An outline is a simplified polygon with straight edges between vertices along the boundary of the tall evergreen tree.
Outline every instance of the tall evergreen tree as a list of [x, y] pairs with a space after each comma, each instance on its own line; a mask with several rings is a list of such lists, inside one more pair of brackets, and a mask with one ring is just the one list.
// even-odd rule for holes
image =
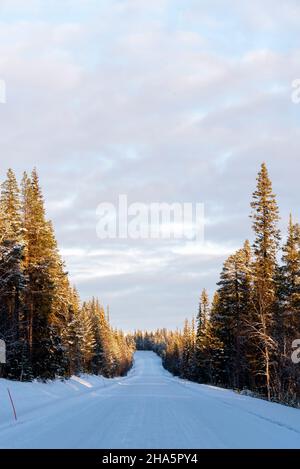
[[204, 352], [206, 340], [207, 325], [208, 323], [210, 310], [209, 298], [206, 289], [203, 289], [200, 298], [198, 313], [196, 320], [197, 324], [196, 337], [195, 354], [196, 370], [197, 380], [201, 381], [206, 381], [206, 367], [203, 362], [205, 352]]
[[253, 269], [254, 281], [254, 305], [256, 317], [255, 333], [258, 345], [257, 349], [261, 354], [261, 369], [257, 370], [258, 375], [263, 374], [265, 378], [265, 382], [261, 384], [266, 387], [267, 395], [269, 400], [271, 399], [272, 389], [272, 357], [276, 348], [276, 344], [273, 339], [272, 335], [274, 324], [274, 306], [276, 298], [275, 276], [277, 269], [277, 262], [276, 258], [279, 247], [280, 234], [277, 225], [279, 218], [279, 212], [272, 186], [265, 163], [263, 163], [257, 179], [257, 187], [253, 195], [253, 200], [251, 204], [252, 212], [253, 227], [256, 237], [253, 245], [254, 255], [255, 256]]
[[251, 292], [251, 276], [250, 272], [251, 254], [250, 243], [246, 241], [243, 248], [239, 250], [228, 258], [225, 262], [220, 277], [218, 293], [218, 301], [215, 314], [218, 324], [218, 336], [224, 347], [223, 364], [224, 381], [230, 385], [238, 388], [245, 385], [248, 365], [247, 354], [247, 336], [246, 332], [251, 321], [251, 310], [250, 306]]
[[181, 368], [181, 377], [189, 379], [193, 377], [194, 358], [195, 350], [195, 337], [194, 322], [190, 323], [186, 318], [184, 325], [182, 340], [182, 345]]
[[30, 371], [28, 366], [27, 353], [28, 352], [23, 334], [24, 326], [24, 318], [22, 306], [22, 296], [27, 280], [22, 270], [22, 264], [24, 247], [22, 236], [22, 224], [20, 212], [20, 199], [19, 188], [13, 171], [10, 168], [7, 173], [7, 177], [5, 181], [1, 186], [0, 209], [0, 296], [1, 300], [0, 313], [0, 337], [6, 341], [7, 349], [7, 364], [4, 368], [7, 377], [23, 379], [27, 374], [30, 375]]
[[36, 170], [33, 170], [30, 178], [24, 173], [22, 184], [22, 213], [24, 229], [25, 250], [24, 271], [28, 279], [28, 283], [25, 293], [25, 306], [27, 317], [27, 325], [28, 343], [35, 377], [53, 378], [56, 374], [61, 374], [66, 366], [61, 338], [55, 322], [55, 308], [56, 292], [64, 278], [60, 263], [57, 246], [51, 223], [46, 220], [43, 198]]
[[22, 222], [20, 212], [20, 194], [18, 184], [14, 173], [12, 169], [7, 170], [7, 178], [1, 186], [0, 209], [0, 242], [5, 241], [18, 242], [22, 242]]
[[287, 241], [283, 247], [282, 266], [278, 269], [277, 282], [277, 294], [275, 335], [278, 345], [276, 360], [277, 368], [277, 393], [279, 400], [289, 401], [293, 403], [297, 401], [297, 395], [300, 395], [300, 374], [297, 366], [291, 362], [292, 346], [293, 340], [298, 337], [300, 329], [300, 245], [299, 226], [293, 223], [292, 217], [290, 215]]
[[299, 225], [293, 223], [292, 216], [290, 216], [287, 241], [283, 248], [283, 255], [282, 259], [283, 263], [282, 269], [283, 275], [282, 281], [283, 285], [284, 315], [284, 324], [285, 348], [288, 348], [287, 339], [295, 338], [296, 334], [300, 331], [300, 234]]
[[205, 329], [206, 323], [209, 317], [209, 298], [206, 289], [203, 289], [201, 295], [199, 305], [199, 309], [197, 317], [197, 336], [201, 336], [201, 331]]

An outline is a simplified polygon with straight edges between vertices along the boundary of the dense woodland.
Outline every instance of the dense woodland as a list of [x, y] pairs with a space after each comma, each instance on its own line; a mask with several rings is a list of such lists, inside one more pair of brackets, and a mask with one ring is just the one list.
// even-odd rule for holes
[[279, 212], [266, 166], [263, 164], [257, 178], [257, 185], [251, 204], [251, 215], [254, 234], [254, 242], [245, 241], [243, 247], [229, 257], [224, 263], [217, 289], [211, 302], [205, 289], [202, 291], [198, 313], [195, 320], [185, 322], [183, 331], [159, 330], [153, 333], [136, 332], [134, 337], [138, 349], [151, 349], [162, 355], [164, 366], [174, 374], [187, 379], [241, 390], [246, 389], [275, 401], [285, 402], [295, 406], [300, 405], [300, 364], [294, 364], [291, 359], [293, 341], [300, 338], [300, 226], [290, 217], [286, 240], [282, 243], [278, 228]]
[[51, 222], [46, 219], [43, 198], [36, 169], [29, 177], [25, 172], [20, 187], [11, 168], [7, 173], [7, 177], [1, 186], [0, 205], [0, 338], [6, 342], [7, 350], [7, 363], [1, 367], [1, 375], [10, 379], [29, 380], [34, 378], [49, 379], [57, 377], [68, 377], [73, 374], [84, 372], [99, 374], [109, 377], [125, 374], [131, 366], [132, 360], [133, 346], [122, 332], [115, 330], [110, 326], [108, 316], [97, 299], [81, 303], [76, 289], [70, 285], [65, 267], [60, 256]]

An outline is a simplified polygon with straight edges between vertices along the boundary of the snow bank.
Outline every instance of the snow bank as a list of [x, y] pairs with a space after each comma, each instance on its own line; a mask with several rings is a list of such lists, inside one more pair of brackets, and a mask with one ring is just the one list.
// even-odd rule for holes
[[73, 376], [68, 380], [56, 380], [45, 383], [36, 380], [32, 382], [22, 382], [12, 381], [4, 379], [0, 379], [0, 427], [4, 423], [11, 423], [14, 419], [13, 410], [9, 398], [8, 389], [9, 389], [15, 405], [18, 419], [21, 419], [33, 410], [37, 410], [53, 403], [98, 390], [104, 389], [115, 384], [119, 378], [108, 379], [101, 376], [83, 374], [80, 376]]

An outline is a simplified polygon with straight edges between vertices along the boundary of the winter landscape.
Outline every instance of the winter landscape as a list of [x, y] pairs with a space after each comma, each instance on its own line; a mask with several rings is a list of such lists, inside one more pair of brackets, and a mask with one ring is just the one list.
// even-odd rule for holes
[[[12, 423], [11, 409], [7, 403], [2, 412], [2, 423], [0, 427], [1, 448], [170, 448], [217, 448], [299, 448], [300, 426], [298, 410], [252, 398], [227, 390], [211, 386], [207, 386], [176, 378], [164, 369], [158, 356], [152, 352], [141, 351], [136, 353], [134, 365], [128, 376], [118, 379], [108, 379], [87, 375], [78, 378], [74, 377], [65, 382], [39, 383], [9, 383], [17, 403], [20, 405], [18, 422]], [[6, 400], [5, 387], [8, 383], [1, 379], [1, 403]]]
[[0, 190], [0, 459], [5, 450], [144, 450], [300, 449], [300, 233], [299, 212], [300, 44], [298, 31], [300, 11], [298, 0], [238, 2], [234, 1], [120, 0], [55, 0], [47, 5], [41, 0], [0, 0], [0, 143], [1, 147]]

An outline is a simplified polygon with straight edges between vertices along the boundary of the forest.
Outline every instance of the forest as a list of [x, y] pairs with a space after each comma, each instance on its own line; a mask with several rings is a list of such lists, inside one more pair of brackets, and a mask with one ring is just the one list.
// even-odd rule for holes
[[13, 171], [8, 169], [6, 180], [1, 184], [0, 207], [0, 339], [5, 341], [7, 353], [6, 364], [0, 365], [0, 376], [11, 379], [25, 381], [39, 378], [43, 380], [68, 377], [82, 372], [100, 374], [109, 377], [125, 375], [132, 365], [133, 345], [123, 333], [111, 327], [107, 313], [96, 297], [82, 303], [77, 291], [70, 283], [65, 267], [59, 252], [52, 224], [46, 217], [43, 197], [37, 172], [35, 168], [30, 175], [24, 173], [20, 186]]
[[257, 186], [252, 198], [250, 215], [252, 222], [254, 240], [252, 244], [246, 239], [243, 246], [225, 260], [216, 291], [210, 301], [206, 288], [202, 292], [196, 317], [190, 321], [186, 320], [182, 331], [169, 331], [165, 329], [152, 332], [135, 331], [134, 338], [138, 349], [153, 350], [162, 356], [164, 366], [175, 375], [198, 382], [236, 389], [274, 401], [286, 403], [295, 406], [300, 406], [300, 364], [292, 361], [293, 342], [300, 338], [300, 225], [290, 216], [287, 232], [283, 237], [278, 229], [279, 211], [266, 165], [263, 163], [257, 178]]
[[286, 234], [281, 234], [278, 227], [280, 218], [278, 206], [266, 165], [261, 165], [251, 203], [253, 242], [246, 240], [240, 249], [225, 260], [214, 295], [211, 300], [205, 288], [201, 293], [198, 312], [191, 321], [186, 319], [182, 330], [169, 331], [165, 329], [154, 332], [137, 331], [133, 334], [126, 334], [110, 326], [109, 315], [96, 297], [82, 303], [75, 287], [71, 285], [64, 263], [60, 255], [52, 224], [46, 217], [43, 197], [37, 172], [25, 173], [19, 185], [13, 170], [9, 169], [5, 181], [1, 184], [0, 205], [0, 339], [5, 341], [7, 349], [7, 362], [0, 367], [1, 376], [16, 380], [67, 378], [74, 374], [91, 373], [111, 377], [125, 375], [133, 364], [133, 350], [153, 350], [161, 356], [165, 367], [175, 375], [197, 382], [231, 388], [295, 406], [300, 405], [300, 365], [292, 361], [293, 342], [300, 338], [300, 225], [290, 216]]

